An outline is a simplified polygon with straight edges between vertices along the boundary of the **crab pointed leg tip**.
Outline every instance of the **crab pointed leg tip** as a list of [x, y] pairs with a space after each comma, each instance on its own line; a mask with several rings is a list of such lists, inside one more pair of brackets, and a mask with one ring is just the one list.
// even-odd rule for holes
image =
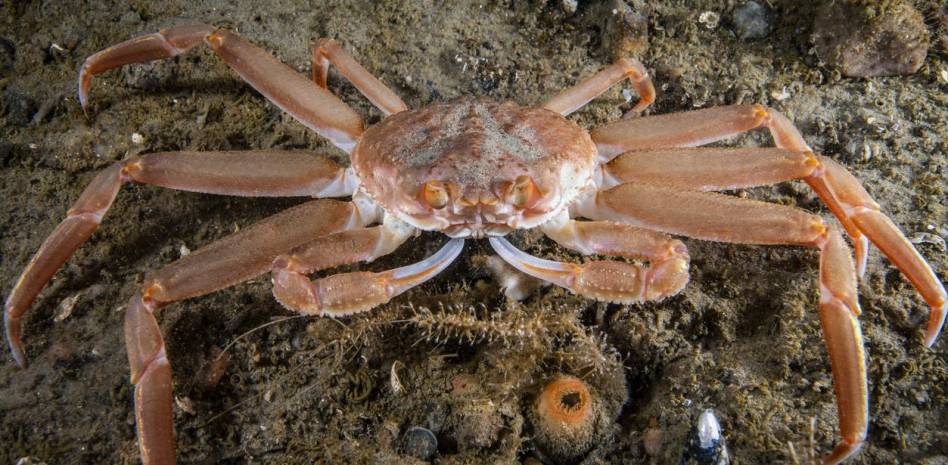
[[925, 339], [924, 343], [926, 347], [931, 348], [935, 344], [945, 322], [946, 317], [946, 313], [948, 313], [948, 301], [937, 308], [933, 308], [932, 311], [928, 327], [926, 331]]
[[14, 360], [20, 368], [24, 369], [28, 367], [28, 362], [26, 358], [25, 353], [21, 346], [16, 346], [11, 343], [10, 347]]
[[12, 355], [17, 365], [22, 368], [26, 368], [28, 364], [20, 335], [20, 323], [18, 318], [14, 319], [10, 318], [9, 313], [5, 311], [4, 318], [4, 322], [7, 340]]

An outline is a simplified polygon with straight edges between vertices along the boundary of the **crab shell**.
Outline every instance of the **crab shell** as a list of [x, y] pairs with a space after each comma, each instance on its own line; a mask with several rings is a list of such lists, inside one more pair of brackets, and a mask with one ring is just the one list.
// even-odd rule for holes
[[[366, 131], [352, 153], [352, 165], [360, 181], [360, 192], [371, 198], [387, 212], [420, 229], [441, 231], [452, 237], [502, 236], [514, 229], [535, 227], [564, 210], [583, 192], [594, 187], [593, 180], [597, 151], [587, 131], [557, 113], [544, 109], [522, 107], [510, 102], [499, 103], [486, 100], [462, 100], [394, 114]], [[435, 182], [447, 192], [447, 201], [440, 208], [425, 199], [425, 187]], [[517, 182], [532, 182], [533, 198], [525, 202], [515, 200]]]

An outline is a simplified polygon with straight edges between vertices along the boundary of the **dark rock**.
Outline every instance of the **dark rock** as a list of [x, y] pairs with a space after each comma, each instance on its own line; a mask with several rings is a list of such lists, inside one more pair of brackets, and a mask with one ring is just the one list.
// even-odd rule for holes
[[813, 40], [818, 57], [829, 66], [838, 69], [844, 75], [854, 77], [905, 75], [914, 73], [923, 65], [931, 41], [923, 17], [912, 5], [904, 1], [883, 2], [878, 5], [859, 0], [841, 0], [828, 3], [817, 15], [814, 24]]
[[429, 461], [435, 456], [438, 446], [438, 441], [434, 434], [429, 430], [425, 428], [416, 426], [408, 429], [403, 437], [403, 449], [405, 453], [424, 461]]
[[731, 16], [731, 21], [734, 27], [734, 31], [739, 38], [745, 40], [759, 39], [765, 37], [771, 33], [773, 20], [772, 11], [764, 4], [752, 0], [734, 9]]

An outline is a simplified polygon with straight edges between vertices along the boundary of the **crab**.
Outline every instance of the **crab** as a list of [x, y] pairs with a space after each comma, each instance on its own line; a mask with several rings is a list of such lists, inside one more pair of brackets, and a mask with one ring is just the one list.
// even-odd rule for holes
[[[79, 102], [86, 111], [93, 76], [124, 65], [174, 57], [204, 43], [270, 102], [350, 155], [349, 168], [312, 153], [257, 150], [234, 152], [166, 152], [131, 157], [100, 171], [31, 260], [6, 300], [4, 316], [7, 339], [17, 364], [26, 366], [21, 321], [38, 294], [63, 263], [94, 233], [124, 183], [144, 183], [175, 189], [236, 196], [302, 196], [315, 198], [202, 248], [151, 274], [127, 305], [124, 331], [134, 392], [137, 433], [143, 463], [151, 465], [175, 464], [171, 369], [155, 313], [162, 306], [232, 286], [270, 272], [275, 298], [292, 312], [339, 317], [371, 309], [436, 276], [459, 256], [466, 240], [487, 239], [500, 257], [518, 270], [591, 299], [619, 303], [658, 301], [679, 293], [689, 280], [689, 255], [684, 243], [672, 236], [741, 244], [794, 245], [819, 249], [819, 312], [833, 375], [842, 440], [822, 462], [835, 465], [856, 453], [865, 441], [868, 421], [867, 379], [856, 278], [864, 273], [870, 240], [904, 274], [932, 309], [923, 342], [931, 347], [943, 325], [947, 308], [945, 288], [927, 263], [849, 171], [831, 159], [814, 153], [788, 118], [763, 105], [731, 105], [686, 112], [625, 119], [587, 131], [565, 117], [619, 82], [628, 80], [641, 97], [631, 112], [639, 113], [652, 103], [656, 94], [645, 67], [634, 59], [621, 59], [535, 108], [481, 99], [465, 99], [412, 109], [330, 38], [317, 41], [312, 49], [312, 79], [306, 78], [233, 32], [205, 24], [174, 27], [126, 41], [88, 57], [79, 72]], [[803, 179], [827, 206], [854, 244], [856, 260], [838, 228], [815, 214], [800, 209], [717, 193], [717, 192]], [[450, 238], [436, 253], [412, 265], [381, 272], [349, 272], [312, 280], [306, 275], [343, 264], [371, 261], [393, 251], [421, 231], [439, 231]], [[590, 260], [579, 264], [553, 261], [529, 255], [504, 238], [511, 230], [537, 228], [561, 246], [579, 253], [620, 257], [624, 260]], [[360, 116], [326, 88], [331, 65], [386, 116], [380, 123], [366, 129]], [[769, 129], [775, 148], [701, 147], [753, 129]]]

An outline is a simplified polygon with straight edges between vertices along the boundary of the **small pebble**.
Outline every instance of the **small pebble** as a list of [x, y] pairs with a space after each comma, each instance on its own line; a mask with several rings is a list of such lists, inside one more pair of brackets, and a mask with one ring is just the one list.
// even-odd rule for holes
[[700, 14], [698, 18], [698, 22], [703, 25], [708, 29], [716, 29], [720, 21], [720, 16], [718, 13], [711, 11], [705, 11]]
[[642, 56], [649, 46], [648, 25], [648, 18], [642, 13], [633, 9], [624, 2], [618, 1], [604, 3], [601, 7], [599, 15], [605, 18], [605, 26], [602, 33], [602, 48], [614, 59]]
[[772, 29], [772, 17], [770, 9], [765, 5], [756, 1], [752, 0], [734, 9], [732, 16], [732, 22], [734, 26], [735, 32], [740, 39], [745, 40], [759, 39], [768, 36]]
[[562, 9], [564, 13], [570, 16], [576, 13], [578, 6], [578, 0], [561, 0], [560, 4], [560, 8]]
[[403, 449], [405, 453], [424, 461], [429, 461], [435, 456], [438, 446], [438, 442], [436, 436], [429, 430], [425, 428], [416, 426], [408, 429], [403, 437]]

